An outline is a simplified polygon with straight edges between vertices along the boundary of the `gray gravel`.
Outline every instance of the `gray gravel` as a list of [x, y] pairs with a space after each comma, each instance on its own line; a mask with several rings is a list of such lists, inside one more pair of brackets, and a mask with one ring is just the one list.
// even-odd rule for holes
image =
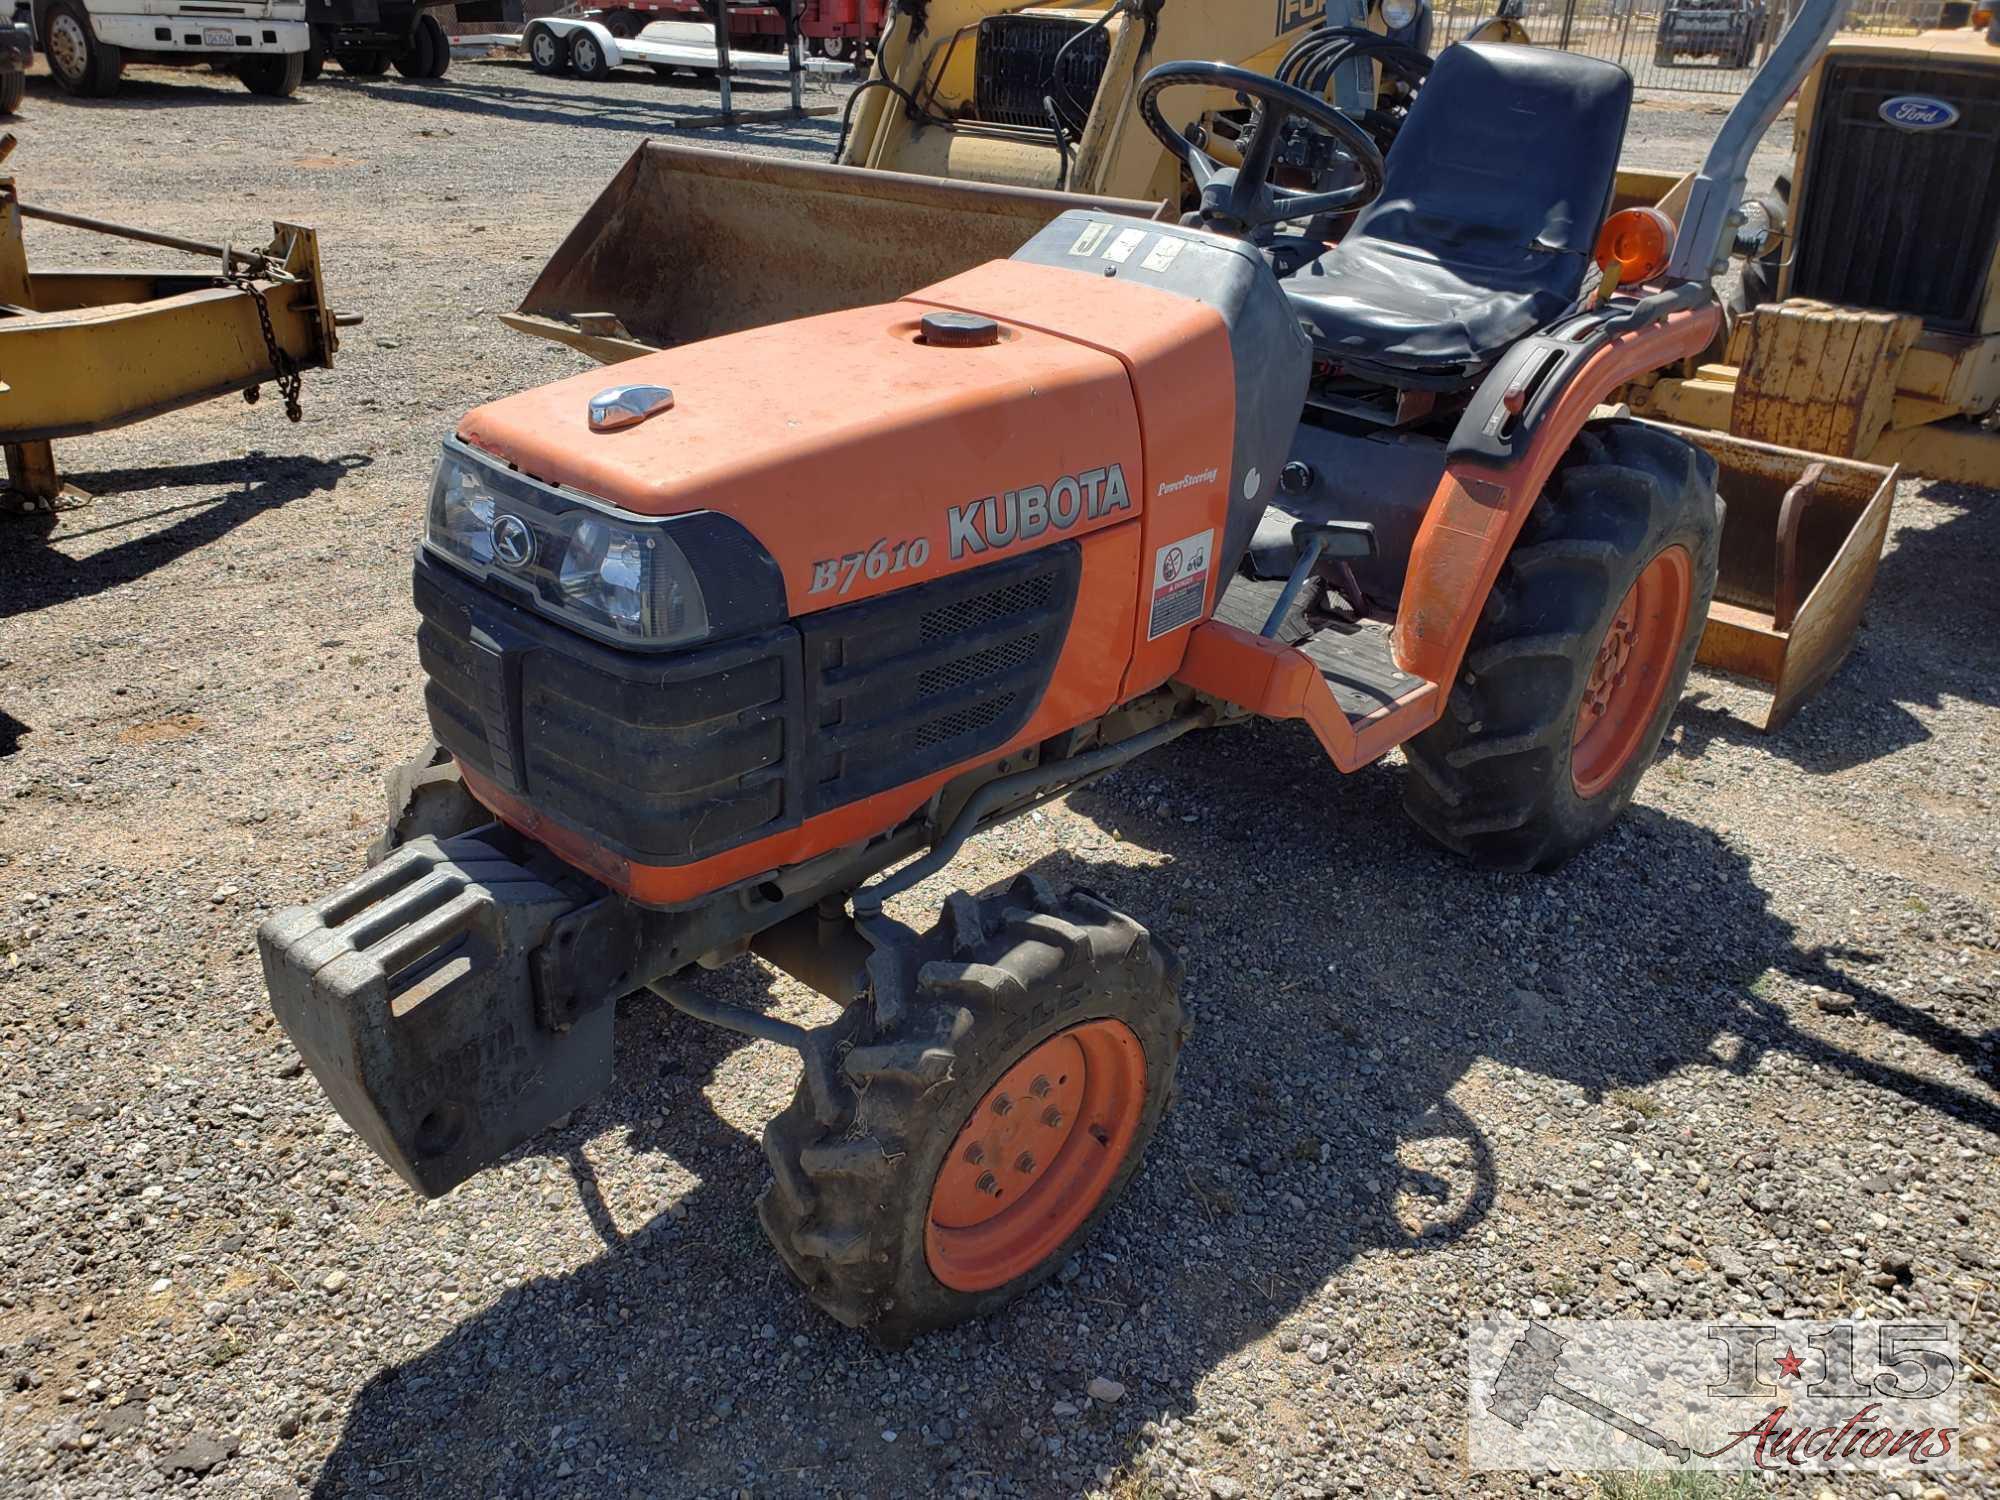
[[[433, 445], [468, 403], [576, 369], [577, 360], [495, 324], [568, 224], [663, 113], [699, 102], [642, 76], [591, 87], [488, 64], [430, 86], [329, 81], [280, 106], [204, 80], [143, 73], [114, 104], [78, 105], [34, 82], [14, 163], [30, 200], [245, 242], [272, 216], [320, 224], [337, 303], [366, 314], [332, 376], [308, 377], [305, 426], [227, 402], [59, 450], [95, 505], [0, 535], [0, 1490], [37, 1495], [451, 1496], [820, 1495], [1396, 1496], [1611, 1494], [1590, 1478], [1465, 1473], [1461, 1325], [1476, 1312], [1709, 1316], [1737, 1310], [1950, 1314], [1992, 1371], [2000, 1213], [2000, 840], [1994, 816], [2000, 510], [1992, 495], [1906, 483], [1875, 606], [1855, 659], [1783, 735], [1756, 734], [1749, 686], [1701, 672], [1632, 814], [1557, 878], [1472, 875], [1426, 848], [1399, 816], [1400, 760], [1343, 780], [1298, 726], [1260, 725], [1193, 739], [983, 839], [952, 874], [973, 887], [1023, 868], [1094, 887], [1181, 947], [1195, 1026], [1181, 1099], [1129, 1195], [1059, 1281], [994, 1319], [886, 1356], [816, 1315], [784, 1280], [750, 1212], [765, 1173], [755, 1136], [794, 1088], [795, 1062], [632, 1002], [621, 1008], [615, 1087], [564, 1127], [440, 1203], [416, 1202], [336, 1119], [267, 1012], [253, 944], [258, 919], [353, 872], [377, 816], [379, 777], [422, 733], [406, 569]], [[704, 980], [712, 994], [817, 1019], [824, 1003], [749, 963]], [[1992, 1377], [1967, 1387], [1970, 1472], [1949, 1493], [1997, 1494]], [[830, 125], [746, 130], [730, 145], [825, 152]], [[1713, 123], [1643, 109], [1634, 147], [1660, 154], [1661, 117], [1698, 143]], [[100, 247], [31, 227], [39, 254]], [[937, 882], [902, 903], [917, 921], [946, 888]]]

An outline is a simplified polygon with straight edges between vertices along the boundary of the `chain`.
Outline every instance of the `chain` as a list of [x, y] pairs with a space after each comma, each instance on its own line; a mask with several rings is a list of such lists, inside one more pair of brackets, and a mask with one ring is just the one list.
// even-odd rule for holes
[[[277, 385], [284, 402], [287, 419], [296, 424], [302, 420], [301, 392], [302, 376], [291, 356], [281, 347], [275, 335], [265, 293], [252, 276], [232, 273], [225, 278], [229, 283], [247, 292], [254, 302]], [[246, 403], [255, 405], [261, 393], [261, 387], [253, 386], [244, 392]]]

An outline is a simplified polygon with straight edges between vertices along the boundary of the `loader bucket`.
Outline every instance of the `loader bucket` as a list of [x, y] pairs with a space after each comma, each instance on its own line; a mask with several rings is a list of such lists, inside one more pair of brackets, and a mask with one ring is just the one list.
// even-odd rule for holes
[[1762, 728], [1775, 732], [1835, 672], [1851, 647], [1882, 556], [1898, 470], [1791, 449], [1711, 431], [1668, 426], [1671, 431], [1709, 452], [1718, 461], [1718, 490], [1726, 506], [1718, 586], [1698, 655], [1701, 664], [1758, 679], [1774, 693]]
[[508, 326], [566, 343], [608, 364], [688, 341], [814, 314], [889, 301], [988, 260], [1007, 257], [1061, 211], [1081, 206], [1151, 218], [1163, 216], [1165, 205], [775, 159], [648, 142], [640, 146], [559, 247], [514, 314], [502, 314]]

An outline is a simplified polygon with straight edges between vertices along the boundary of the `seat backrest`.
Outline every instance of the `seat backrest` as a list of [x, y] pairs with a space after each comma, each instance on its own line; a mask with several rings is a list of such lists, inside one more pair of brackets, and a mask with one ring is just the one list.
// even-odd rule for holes
[[1348, 234], [1401, 243], [1435, 255], [1446, 263], [1505, 269], [1553, 253], [1574, 258], [1579, 280], [1610, 202], [1630, 107], [1633, 81], [1621, 67], [1599, 59], [1531, 45], [1458, 43], [1440, 53], [1387, 157], [1383, 192], [1358, 217]]

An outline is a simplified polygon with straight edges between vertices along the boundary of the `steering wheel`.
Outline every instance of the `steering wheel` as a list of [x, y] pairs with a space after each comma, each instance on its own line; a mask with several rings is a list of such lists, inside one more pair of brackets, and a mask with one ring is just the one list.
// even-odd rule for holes
[[[1375, 199], [1383, 188], [1384, 166], [1381, 151], [1363, 128], [1322, 97], [1262, 74], [1216, 62], [1185, 60], [1164, 63], [1151, 69], [1142, 81], [1137, 102], [1142, 118], [1162, 144], [1186, 166], [1201, 194], [1200, 220], [1203, 227], [1244, 238], [1265, 225], [1322, 214], [1349, 212]], [[1260, 104], [1258, 124], [1245, 149], [1241, 168], [1229, 168], [1171, 127], [1158, 109], [1158, 95], [1177, 85], [1219, 88], [1247, 96]], [[1320, 193], [1277, 187], [1268, 182], [1287, 121], [1296, 114], [1328, 133], [1337, 152], [1358, 168], [1363, 181], [1348, 188]]]

